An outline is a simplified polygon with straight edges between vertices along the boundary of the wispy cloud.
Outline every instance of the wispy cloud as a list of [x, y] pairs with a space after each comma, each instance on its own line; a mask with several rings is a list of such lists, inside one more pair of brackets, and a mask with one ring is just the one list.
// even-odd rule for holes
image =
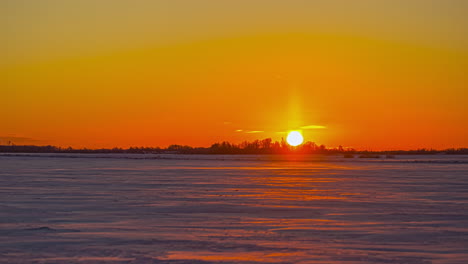
[[305, 126], [302, 126], [299, 128], [304, 129], [323, 129], [327, 128], [325, 126], [317, 125], [309, 125]]
[[15, 136], [0, 136], [0, 145], [3, 144], [36, 144], [42, 142], [42, 140], [27, 137]]
[[236, 129], [238, 130], [235, 130], [235, 132], [242, 132], [244, 130], [240, 129]]
[[251, 133], [262, 133], [265, 131], [249, 131], [245, 132], [250, 134]]

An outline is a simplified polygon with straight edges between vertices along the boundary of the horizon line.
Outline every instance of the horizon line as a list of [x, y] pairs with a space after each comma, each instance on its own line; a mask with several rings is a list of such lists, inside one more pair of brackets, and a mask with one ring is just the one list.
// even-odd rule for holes
[[[187, 145], [177, 144], [171, 144], [166, 147], [152, 146], [140, 146], [118, 147], [117, 146], [111, 147], [92, 148], [88, 147], [70, 147], [72, 146], [64, 147], [50, 144], [44, 145], [22, 144], [21, 145], [15, 144], [8, 145], [0, 144], [0, 147], [25, 147], [48, 148], [54, 148], [61, 151], [86, 151], [86, 150], [90, 151], [109, 150], [109, 151], [116, 150], [126, 151], [127, 150], [138, 150], [142, 149], [164, 151], [170, 151], [174, 149], [174, 147], [178, 148], [193, 149], [191, 150], [203, 149], [207, 150], [213, 148], [214, 145], [228, 143], [233, 147], [237, 147], [241, 150], [245, 148], [241, 148], [242, 143], [237, 144], [224, 141], [220, 142], [214, 143], [207, 147], [195, 147]], [[313, 143], [318, 148], [322, 148], [327, 151], [337, 151], [341, 153], [350, 152], [413, 152], [417, 151], [438, 152], [468, 150], [468, 147], [451, 147], [439, 149], [430, 147], [421, 147], [413, 149], [384, 149], [378, 150], [360, 149], [349, 147], [328, 147], [322, 144], [316, 144], [313, 142], [309, 141], [295, 147], [287, 145], [288, 148], [297, 149], [303, 148], [308, 143]], [[272, 149], [274, 148], [259, 148], [256, 150]], [[260, 142], [263, 140], [257, 140]]]

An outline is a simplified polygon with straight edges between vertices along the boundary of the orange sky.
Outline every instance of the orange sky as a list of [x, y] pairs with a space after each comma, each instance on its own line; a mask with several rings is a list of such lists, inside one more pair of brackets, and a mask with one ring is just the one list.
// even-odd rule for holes
[[395, 149], [468, 147], [468, 110], [466, 106], [468, 86], [468, 3], [464, 1], [341, 1], [242, 1], [88, 1], [7, 1], [0, 2], [1, 30], [0, 59], [0, 144], [7, 143], [90, 147], [166, 146], [170, 144], [185, 144], [193, 146], [207, 146], [218, 141], [238, 142], [269, 137], [279, 141], [288, 130], [302, 130], [306, 140], [333, 147], [340, 145], [363, 149]]

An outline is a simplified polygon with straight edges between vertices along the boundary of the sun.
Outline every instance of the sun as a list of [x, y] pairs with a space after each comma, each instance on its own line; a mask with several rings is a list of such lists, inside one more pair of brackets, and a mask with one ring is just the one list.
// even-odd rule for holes
[[288, 135], [286, 141], [287, 139], [287, 143], [292, 146], [297, 146], [303, 143], [304, 138], [303, 138], [302, 134], [298, 131], [290, 131]]

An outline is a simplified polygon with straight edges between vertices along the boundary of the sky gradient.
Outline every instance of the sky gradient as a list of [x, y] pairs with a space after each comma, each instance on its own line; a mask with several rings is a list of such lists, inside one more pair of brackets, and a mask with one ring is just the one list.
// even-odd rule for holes
[[49, 144], [61, 146], [90, 147], [166, 146], [170, 144], [185, 144], [193, 146], [207, 146], [219, 141], [239, 142], [270, 137], [278, 141], [290, 130], [302, 130], [305, 140], [333, 147], [340, 145], [369, 150], [468, 147], [468, 15], [468, 1], [445, 0], [383, 1], [362, 0], [352, 1], [265, 1], [183, 1], [179, 0], [163, 1], [49, 1], [6, 0], [0, 2], [1, 32], [0, 59], [0, 145], [12, 140], [16, 144]]

